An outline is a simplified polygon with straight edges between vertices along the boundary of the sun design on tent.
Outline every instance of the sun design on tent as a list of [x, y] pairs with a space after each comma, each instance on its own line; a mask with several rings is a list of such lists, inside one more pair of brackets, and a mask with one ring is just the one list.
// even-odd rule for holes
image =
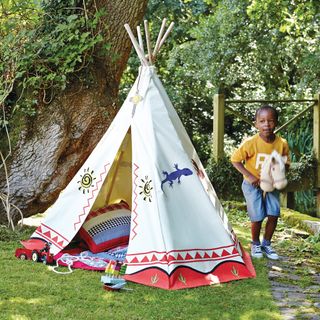
[[148, 176], [145, 176], [145, 179], [140, 179], [142, 183], [142, 184], [138, 186], [140, 187], [138, 188], [143, 189], [138, 193], [143, 196], [143, 200], [151, 202], [152, 200], [152, 196], [151, 192], [153, 189], [152, 185], [151, 187], [152, 180], [150, 179], [149, 181]]
[[79, 184], [78, 190], [82, 191], [84, 195], [85, 193], [85, 192], [89, 193], [90, 186], [91, 187], [93, 187], [93, 181], [97, 178], [93, 176], [94, 172], [94, 171], [87, 168], [88, 169], [84, 169], [84, 174], [79, 176], [82, 179], [76, 182]]

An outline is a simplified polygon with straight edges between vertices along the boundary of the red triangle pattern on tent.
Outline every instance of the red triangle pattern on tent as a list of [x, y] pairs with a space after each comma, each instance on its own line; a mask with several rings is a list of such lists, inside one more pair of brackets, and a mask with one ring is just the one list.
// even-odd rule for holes
[[136, 254], [131, 254], [127, 255], [126, 259], [126, 263], [130, 265], [137, 265], [154, 264], [167, 262], [168, 264], [185, 262], [190, 263], [195, 262], [199, 262], [199, 260], [222, 260], [231, 257], [239, 256], [239, 253], [235, 247], [232, 245], [223, 249], [219, 248], [215, 250], [213, 249], [207, 250], [203, 249], [198, 251], [192, 250], [187, 251], [183, 250], [175, 252], [166, 253], [152, 252]]
[[237, 251], [236, 247], [234, 247], [232, 253], [233, 254], [238, 254], [238, 249]]
[[224, 250], [223, 249], [221, 256], [223, 257], [231, 255], [230, 254], [228, 251]]
[[184, 260], [184, 259], [179, 253], [176, 259], [177, 260]]
[[43, 233], [44, 236], [48, 238], [51, 238], [51, 234], [50, 231], [46, 231], [48, 232]]
[[198, 251], [195, 256], [195, 259], [202, 259], [202, 257]]
[[157, 257], [155, 256], [157, 255], [153, 255], [151, 261], [153, 262], [154, 261], [158, 261]]
[[132, 260], [131, 261], [130, 263], [139, 263], [139, 261], [136, 257]]
[[58, 244], [57, 242], [58, 246], [63, 247], [63, 241], [60, 241]]
[[209, 258], [218, 258], [221, 256], [219, 255], [214, 251], [213, 250], [211, 257]]
[[194, 258], [188, 253], [187, 252], [185, 259], [186, 260], [191, 260]]
[[36, 233], [42, 237], [46, 240], [52, 243], [52, 244], [60, 249], [64, 248], [67, 243], [69, 243], [70, 242], [66, 239], [64, 237], [48, 227], [42, 224], [37, 228]]
[[149, 262], [149, 260], [147, 256], [146, 256], [140, 261], [143, 262]]
[[168, 260], [167, 261], [167, 257], [165, 254], [159, 261], [163, 262], [167, 262]]

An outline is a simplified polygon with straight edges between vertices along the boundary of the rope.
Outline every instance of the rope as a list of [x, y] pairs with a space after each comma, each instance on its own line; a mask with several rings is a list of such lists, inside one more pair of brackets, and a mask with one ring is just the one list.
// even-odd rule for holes
[[[85, 252], [83, 252], [78, 256], [71, 255], [67, 253], [64, 254], [56, 260], [56, 266], [52, 267], [52, 271], [58, 274], [69, 274], [73, 272], [72, 268], [71, 268], [75, 262], [81, 262], [89, 266], [99, 268], [104, 268], [107, 266], [107, 262], [104, 260], [99, 258], [93, 257], [88, 256]], [[59, 261], [63, 264], [67, 265], [69, 271], [63, 272], [65, 271], [60, 271], [56, 270], [59, 266], [60, 268]]]

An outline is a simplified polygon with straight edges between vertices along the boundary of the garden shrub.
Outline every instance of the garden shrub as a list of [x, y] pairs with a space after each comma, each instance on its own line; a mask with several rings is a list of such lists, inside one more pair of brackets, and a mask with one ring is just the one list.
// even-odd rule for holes
[[217, 162], [211, 157], [208, 162], [206, 169], [207, 174], [219, 198], [223, 199], [234, 200], [243, 200], [243, 196], [241, 188], [242, 180], [242, 176], [233, 166], [231, 162], [229, 157], [225, 156]]

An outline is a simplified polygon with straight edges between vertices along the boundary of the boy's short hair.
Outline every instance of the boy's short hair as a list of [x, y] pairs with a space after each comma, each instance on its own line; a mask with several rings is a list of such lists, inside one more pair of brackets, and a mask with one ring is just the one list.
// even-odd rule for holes
[[267, 110], [271, 111], [274, 115], [276, 121], [278, 122], [278, 111], [273, 107], [269, 105], [263, 105], [257, 109], [255, 113], [255, 117], [254, 118], [256, 122], [258, 116], [261, 111]]

